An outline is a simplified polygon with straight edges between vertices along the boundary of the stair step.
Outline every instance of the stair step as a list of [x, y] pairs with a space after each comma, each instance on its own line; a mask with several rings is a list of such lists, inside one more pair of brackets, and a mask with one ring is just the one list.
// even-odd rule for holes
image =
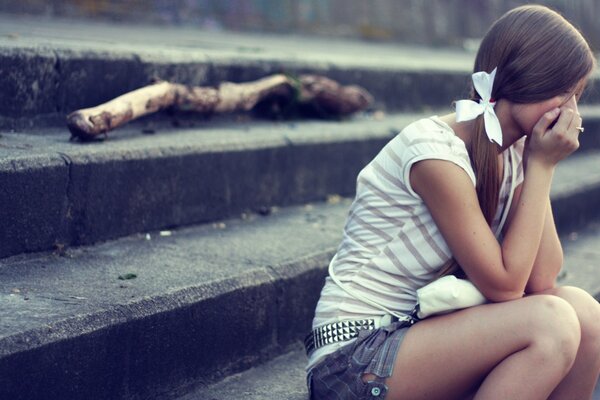
[[64, 246], [87, 244], [140, 232], [218, 220], [274, 206], [281, 206], [325, 199], [329, 194], [350, 195], [354, 193], [356, 176], [364, 166], [399, 129], [422, 115], [398, 114], [379, 119], [363, 115], [346, 121], [275, 123], [231, 123], [214, 121], [197, 128], [175, 128], [163, 125], [155, 135], [143, 135], [139, 125], [128, 126], [106, 141], [83, 144], [68, 141], [68, 135], [64, 129], [44, 129], [42, 134], [1, 134], [0, 149], [0, 218], [3, 222], [0, 232], [0, 257]]
[[[24, 254], [0, 260], [0, 293], [3, 305], [0, 311], [0, 399], [73, 398], [117, 399], [136, 398], [166, 398], [187, 393], [191, 389], [263, 362], [292, 348], [308, 330], [329, 261], [339, 243], [350, 200], [333, 198], [331, 202], [275, 209], [270, 216], [249, 214], [239, 219], [181, 229], [137, 235], [89, 247], [69, 248], [57, 253]], [[599, 257], [600, 227], [567, 233], [565, 273], [560, 283], [582, 286], [598, 297], [600, 290], [594, 260]]]
[[[399, 130], [424, 114], [392, 114], [379, 119], [364, 114], [345, 121], [268, 123], [208, 121], [203, 127], [176, 128], [161, 126], [154, 135], [140, 134], [140, 125], [133, 124], [124, 128], [106, 141], [86, 144], [70, 142], [64, 129], [44, 129], [42, 134], [2, 133], [0, 145], [0, 235], [0, 258], [18, 254], [93, 243], [137, 233], [219, 220], [273, 207], [325, 200], [330, 195], [353, 196], [357, 174]], [[575, 229], [597, 212], [594, 200], [600, 197], [600, 176], [597, 170], [598, 148], [589, 147], [559, 165], [553, 194], [557, 222], [563, 229]], [[600, 118], [589, 117], [586, 123], [587, 132], [581, 138], [594, 137], [592, 128], [600, 123]], [[582, 143], [582, 150], [594, 144]], [[577, 175], [586, 170], [585, 177]]]
[[[409, 110], [423, 111], [433, 108], [449, 107], [452, 101], [468, 95], [469, 78], [475, 54], [455, 49], [431, 49], [395, 44], [371, 43], [355, 40], [340, 40], [309, 37], [204, 31], [192, 28], [139, 25], [132, 26], [86, 21], [53, 20], [0, 14], [0, 92], [14, 94], [0, 101], [0, 128], [21, 130], [30, 126], [63, 125], [65, 115], [73, 110], [97, 105], [147, 84], [156, 78], [193, 85], [215, 85], [223, 81], [243, 82], [282, 72], [291, 74], [308, 73], [323, 74], [342, 83], [361, 85], [371, 92], [377, 101], [375, 107], [390, 111]], [[591, 103], [600, 103], [600, 92], [589, 91], [582, 100]]]
[[140, 25], [132, 26], [86, 21], [54, 21], [31, 17], [15, 17], [0, 14], [0, 91], [16, 94], [0, 103], [0, 127], [19, 129], [50, 124], [64, 124], [64, 115], [76, 109], [94, 106], [147, 84], [156, 78], [193, 85], [213, 86], [223, 81], [245, 82], [280, 72], [291, 74], [310, 73], [321, 74], [345, 84], [358, 84], [369, 90], [376, 99], [377, 107], [389, 110], [421, 110], [425, 108], [447, 106], [461, 93], [468, 93], [467, 83], [473, 55], [463, 51], [429, 49], [345, 40], [329, 40], [313, 37], [279, 36], [203, 31], [191, 28]]
[[303, 348], [299, 343], [295, 349], [264, 364], [241, 373], [233, 375], [217, 383], [206, 388], [201, 388], [176, 399], [178, 400], [236, 400], [242, 398], [246, 400], [308, 400], [308, 394], [304, 369], [307, 361]]
[[600, 201], [600, 172], [597, 167], [600, 163], [600, 152], [595, 150], [577, 154], [559, 162], [555, 172], [551, 193], [552, 206], [556, 225], [560, 233], [567, 233], [572, 230], [576, 230], [586, 226], [589, 221], [599, 215], [597, 205]]
[[564, 266], [558, 281], [560, 285], [571, 285], [579, 287], [591, 294], [600, 302], [600, 274], [597, 272], [600, 265], [600, 221], [596, 220], [589, 223], [585, 228], [563, 235], [561, 239], [565, 256]]
[[[284, 351], [303, 337], [308, 330], [329, 261], [338, 245], [350, 201], [341, 199], [338, 204], [318, 204], [275, 210], [270, 216], [250, 215], [246, 218], [167, 232], [135, 236], [86, 248], [67, 249], [63, 254], [27, 254], [0, 260], [0, 294], [3, 306], [0, 310], [0, 398], [21, 399], [75, 398], [118, 399], [132, 398], [161, 399], [168, 393], [184, 393], [191, 382], [208, 382], [259, 363]], [[128, 274], [138, 275], [135, 279], [126, 279]]]

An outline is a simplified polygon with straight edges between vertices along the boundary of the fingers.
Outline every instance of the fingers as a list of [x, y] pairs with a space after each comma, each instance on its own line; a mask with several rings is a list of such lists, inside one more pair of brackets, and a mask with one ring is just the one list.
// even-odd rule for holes
[[558, 134], [569, 134], [572, 129], [571, 128], [574, 122], [574, 120], [578, 118], [578, 114], [572, 108], [563, 107], [561, 110], [560, 116], [558, 120], [552, 129], [552, 131]]
[[571, 153], [579, 148], [579, 143], [578, 138], [580, 131], [576, 128], [581, 126], [582, 120], [577, 110], [566, 105], [561, 108], [561, 113], [559, 119], [552, 129], [551, 133], [565, 151]]
[[580, 116], [575, 107], [571, 107], [571, 104], [566, 104], [561, 107], [551, 110], [543, 115], [534, 127], [530, 136], [529, 149], [531, 153], [530, 157], [542, 160], [550, 165], [554, 165], [579, 148], [578, 136], [581, 132], [576, 128], [581, 126], [582, 121]]
[[579, 113], [578, 108], [577, 99], [575, 95], [562, 105], [563, 107], [567, 107], [572, 109], [577, 113]]
[[545, 113], [535, 125], [532, 131], [533, 134], [539, 136], [543, 136], [550, 126], [556, 119], [561, 113], [561, 109], [556, 108]]
[[567, 130], [567, 133], [572, 133], [576, 138], [580, 134], [580, 130], [577, 128], [582, 126], [582, 119], [580, 115], [576, 113], [573, 118]]
[[577, 100], [575, 96], [572, 96], [569, 100], [562, 105], [561, 109], [564, 110], [567, 115], [572, 117], [571, 121], [569, 121], [569, 124], [564, 127], [564, 133], [569, 136], [576, 138], [580, 132], [575, 128], [581, 126], [582, 120], [579, 113], [577, 105]]
[[581, 132], [578, 128], [582, 126], [582, 119], [579, 114], [575, 112], [575, 115], [572, 120], [570, 124], [566, 133], [570, 139], [572, 146], [573, 152], [579, 148], [579, 141], [578, 139]]

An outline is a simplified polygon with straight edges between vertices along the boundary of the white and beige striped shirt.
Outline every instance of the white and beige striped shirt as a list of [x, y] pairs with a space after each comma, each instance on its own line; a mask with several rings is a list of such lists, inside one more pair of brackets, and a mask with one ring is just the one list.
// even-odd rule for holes
[[[344, 230], [344, 237], [330, 265], [336, 276], [349, 289], [397, 313], [410, 314], [416, 303], [416, 290], [433, 280], [439, 270], [451, 257], [450, 250], [422, 199], [412, 189], [409, 178], [410, 169], [415, 162], [427, 159], [437, 159], [450, 161], [462, 168], [475, 185], [475, 176], [464, 142], [456, 136], [451, 128], [437, 117], [433, 116], [410, 124], [386, 145], [382, 150], [359, 174], [357, 180], [356, 196], [350, 210]], [[341, 320], [371, 318], [385, 312], [351, 296], [327, 277], [316, 310], [312, 328]], [[505, 208], [509, 206], [509, 195], [523, 180], [522, 157], [524, 137], [504, 152], [504, 169], [497, 212], [492, 228], [500, 241], [502, 228], [499, 224]], [[309, 360], [307, 370], [328, 354], [349, 343], [340, 341], [323, 347], [313, 352]]]

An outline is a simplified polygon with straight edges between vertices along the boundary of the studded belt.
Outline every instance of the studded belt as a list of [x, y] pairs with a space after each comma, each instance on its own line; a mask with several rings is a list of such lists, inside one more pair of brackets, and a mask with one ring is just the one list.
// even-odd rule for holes
[[[306, 352], [308, 356], [315, 350], [328, 344], [350, 340], [358, 336], [360, 330], [373, 330], [391, 323], [399, 319], [390, 315], [385, 315], [384, 317], [378, 318], [354, 320], [345, 320], [321, 326], [314, 329], [307, 335], [304, 341]], [[414, 318], [407, 316], [407, 322], [414, 323]]]

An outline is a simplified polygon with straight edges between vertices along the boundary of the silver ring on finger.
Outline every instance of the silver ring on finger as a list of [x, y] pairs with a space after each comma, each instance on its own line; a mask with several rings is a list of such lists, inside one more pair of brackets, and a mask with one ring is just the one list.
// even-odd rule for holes
[[581, 133], [585, 132], [584, 131], [584, 127], [580, 126], [578, 126], [574, 128], [576, 129]]

